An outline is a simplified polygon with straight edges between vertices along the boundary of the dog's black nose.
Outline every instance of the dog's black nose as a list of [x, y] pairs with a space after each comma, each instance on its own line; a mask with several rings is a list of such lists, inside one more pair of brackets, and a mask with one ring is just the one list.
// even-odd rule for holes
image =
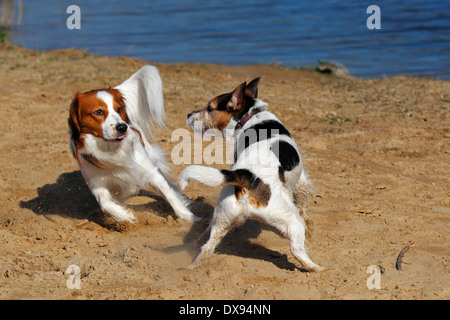
[[189, 113], [187, 116], [188, 120], [192, 114], [193, 113]]
[[116, 125], [116, 130], [120, 133], [124, 133], [126, 132], [128, 127], [127, 124], [123, 123], [120, 123]]

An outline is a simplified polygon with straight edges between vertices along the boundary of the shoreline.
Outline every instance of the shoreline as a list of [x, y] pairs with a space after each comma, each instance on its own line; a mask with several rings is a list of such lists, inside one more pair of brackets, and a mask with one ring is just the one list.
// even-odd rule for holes
[[[136, 57], [129, 56], [126, 51], [125, 54], [116, 56], [115, 55], [97, 54], [89, 52], [90, 48], [81, 49], [77, 48], [60, 48], [41, 50], [26, 48], [21, 45], [10, 43], [5, 35], [3, 42], [0, 38], [0, 46], [10, 46], [43, 53], [55, 51], [79, 51], [94, 56], [102, 56], [121, 59], [122, 58], [126, 58], [143, 61], [160, 65], [187, 65], [191, 64], [200, 65], [210, 65], [234, 67], [270, 66], [283, 68], [293, 70], [298, 70], [308, 72], [316, 72], [324, 75], [358, 79], [363, 80], [370, 80], [391, 78], [398, 77], [408, 77], [439, 81], [445, 81], [450, 82], [450, 79], [440, 79], [438, 75], [412, 75], [401, 73], [388, 76], [384, 74], [375, 77], [371, 76], [360, 76], [351, 74], [344, 65], [336, 61], [321, 61], [319, 58], [316, 65], [311, 65], [291, 66], [275, 60], [271, 63], [239, 64], [230, 64], [214, 63], [198, 61], [174, 62], [167, 62], [148, 60]], [[321, 71], [319, 70], [322, 62], [331, 67]], [[329, 72], [330, 68], [333, 72]], [[336, 75], [336, 69], [338, 72]]]

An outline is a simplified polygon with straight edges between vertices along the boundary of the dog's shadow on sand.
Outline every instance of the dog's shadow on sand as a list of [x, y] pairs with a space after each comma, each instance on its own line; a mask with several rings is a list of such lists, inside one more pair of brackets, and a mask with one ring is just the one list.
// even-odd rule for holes
[[[74, 219], [85, 220], [94, 222], [104, 227], [109, 228], [113, 220], [106, 215], [102, 213], [97, 202], [91, 193], [80, 171], [69, 172], [60, 175], [55, 183], [45, 185], [37, 189], [38, 196], [28, 201], [20, 201], [20, 207], [31, 210], [37, 215], [42, 215], [50, 220], [52, 215], [57, 215]], [[161, 211], [161, 208], [171, 208], [161, 196], [143, 190], [141, 194], [156, 200], [145, 205], [147, 208], [156, 212]]]
[[[236, 227], [227, 234], [216, 248], [214, 252], [220, 254], [239, 256], [239, 257], [265, 261], [273, 263], [277, 268], [293, 271], [297, 269], [304, 270], [288, 260], [288, 256], [277, 251], [269, 249], [263, 245], [256, 243], [256, 239], [264, 229], [275, 233], [282, 237], [279, 231], [272, 227], [257, 220], [248, 220], [243, 224]], [[183, 239], [183, 245], [168, 247], [163, 250], [166, 253], [174, 253], [187, 250], [192, 254], [193, 260], [199, 254], [201, 247], [208, 240], [210, 231], [209, 227], [213, 214], [214, 208], [201, 197], [196, 200], [192, 210], [194, 214], [202, 218], [201, 222], [194, 223]], [[286, 246], [289, 247], [289, 241], [286, 239]]]
[[[109, 229], [114, 229], [111, 225], [112, 219], [101, 212], [97, 202], [91, 193], [80, 171], [75, 171], [61, 174], [55, 183], [42, 186], [37, 190], [38, 196], [28, 201], [20, 201], [20, 207], [31, 210], [37, 215], [41, 215], [51, 219], [52, 214], [70, 218], [91, 221]], [[297, 269], [296, 265], [288, 260], [287, 255], [267, 248], [252, 241], [258, 237], [262, 230], [269, 230], [279, 234], [274, 228], [258, 221], [249, 220], [242, 225], [229, 232], [215, 250], [216, 253], [230, 255], [259, 260], [264, 260], [272, 263], [281, 269], [292, 270]], [[208, 226], [213, 214], [214, 208], [201, 197], [194, 201], [192, 212], [203, 219], [199, 222], [193, 223], [183, 240], [183, 245], [170, 247], [162, 250], [168, 254], [180, 251], [189, 250], [194, 258], [199, 252], [200, 248], [207, 240], [209, 236]], [[143, 190], [140, 195], [152, 198], [154, 201], [142, 205], [130, 206], [138, 211], [151, 210], [161, 217], [173, 216], [173, 210], [163, 197]]]
[[37, 189], [38, 196], [28, 201], [20, 201], [20, 207], [32, 210], [35, 214], [45, 216], [49, 218], [52, 214], [77, 219], [87, 219], [99, 222], [96, 216], [95, 208], [98, 208], [98, 204], [92, 195], [80, 171], [75, 171], [68, 173], [64, 173], [60, 175], [55, 183], [45, 185]]

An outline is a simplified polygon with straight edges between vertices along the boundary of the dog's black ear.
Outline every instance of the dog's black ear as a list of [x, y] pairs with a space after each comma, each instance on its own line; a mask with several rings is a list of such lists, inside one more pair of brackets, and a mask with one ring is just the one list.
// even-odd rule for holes
[[244, 102], [244, 94], [246, 87], [246, 82], [245, 82], [240, 85], [233, 91], [230, 99], [227, 106], [230, 111], [239, 111], [242, 109]]
[[258, 85], [261, 78], [259, 77], [258, 77], [254, 79], [246, 86], [245, 94], [253, 98], [254, 99], [256, 99], [258, 95]]

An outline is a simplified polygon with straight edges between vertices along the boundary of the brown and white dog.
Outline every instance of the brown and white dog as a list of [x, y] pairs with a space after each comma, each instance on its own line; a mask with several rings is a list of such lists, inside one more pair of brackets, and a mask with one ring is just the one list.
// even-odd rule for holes
[[188, 114], [187, 125], [197, 129], [199, 122], [203, 130], [214, 129], [226, 132], [225, 136], [235, 140], [235, 162], [228, 171], [196, 165], [186, 167], [180, 175], [180, 185], [183, 190], [191, 179], [213, 187], [224, 185], [210, 225], [210, 238], [202, 247], [200, 254], [190, 266], [192, 268], [197, 266], [211, 255], [226, 233], [249, 218], [261, 220], [277, 228], [290, 240], [292, 253], [306, 270], [319, 271], [324, 269], [309, 259], [305, 246], [305, 232], [308, 219], [304, 210], [310, 186], [310, 181], [303, 167], [301, 157], [294, 139], [276, 116], [266, 110], [267, 104], [257, 99], [259, 78], [256, 78], [248, 84], [244, 83], [231, 92], [220, 95], [210, 100], [205, 108]]
[[162, 84], [157, 68], [152, 66], [144, 66], [130, 78], [115, 88], [88, 91], [84, 93], [77, 93], [70, 107], [69, 128], [71, 150], [90, 189], [100, 206], [101, 210], [119, 222], [124, 221], [135, 222], [135, 216], [121, 203], [127, 198], [138, 193], [141, 188], [152, 187], [163, 195], [171, 205], [177, 216], [188, 221], [194, 221], [199, 219], [186, 206], [191, 202], [181, 194], [179, 190], [166, 179], [164, 174], [168, 174], [169, 168], [165, 160], [162, 150], [158, 147], [149, 143], [148, 138], [153, 138], [151, 129], [154, 124], [164, 128], [165, 112], [164, 110]]

